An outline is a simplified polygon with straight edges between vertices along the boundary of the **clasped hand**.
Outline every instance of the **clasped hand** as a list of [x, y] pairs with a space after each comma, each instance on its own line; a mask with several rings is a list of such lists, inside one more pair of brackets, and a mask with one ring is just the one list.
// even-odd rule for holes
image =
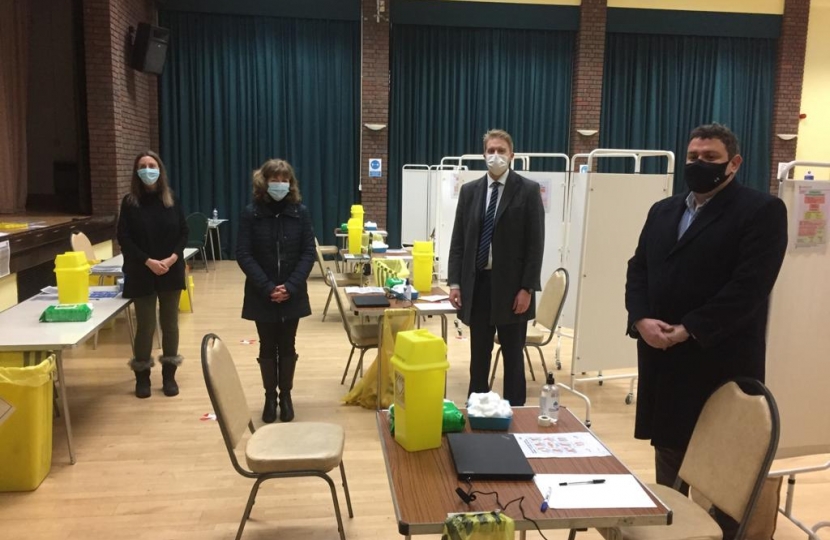
[[166, 274], [179, 258], [174, 254], [162, 260], [159, 260], [148, 258], [145, 264], [155, 275], [160, 276]]
[[277, 285], [271, 293], [270, 296], [272, 302], [281, 303], [288, 300], [291, 297], [286, 288], [285, 285]]
[[647, 344], [654, 348], [665, 350], [677, 344], [688, 340], [689, 334], [683, 325], [671, 325], [661, 320], [645, 318], [636, 322], [635, 326], [640, 335]]

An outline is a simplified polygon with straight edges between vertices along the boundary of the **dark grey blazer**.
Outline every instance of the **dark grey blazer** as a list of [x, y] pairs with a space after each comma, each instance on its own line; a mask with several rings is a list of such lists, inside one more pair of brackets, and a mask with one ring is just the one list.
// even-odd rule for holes
[[628, 315], [627, 332], [634, 337], [639, 337], [631, 326], [641, 318], [655, 318], [671, 324], [683, 324], [694, 337], [665, 351], [650, 347], [642, 339], [638, 340], [639, 375], [635, 438], [651, 440], [653, 445], [681, 449], [686, 447], [705, 400], [721, 384], [734, 377], [743, 376], [764, 381], [766, 328], [769, 296], [783, 260], [787, 243], [787, 218], [785, 205], [780, 199], [743, 186], [733, 181], [700, 210], [699, 215], [681, 238], [677, 239], [678, 224], [685, 210], [686, 193], [662, 200], [651, 208], [633, 258], [629, 261], [625, 296]]
[[[515, 297], [520, 289], [541, 290], [540, 277], [544, 246], [544, 211], [538, 183], [527, 179], [510, 170], [496, 214], [492, 243], [492, 291], [491, 324], [496, 325], [516, 323], [530, 320], [535, 317], [535, 300], [532, 296], [530, 308], [521, 315], [514, 314], [512, 308]], [[475, 264], [482, 222], [488, 181], [486, 175], [480, 179], [466, 183], [460, 190], [448, 261], [448, 284], [460, 284], [462, 305], [458, 316], [465, 324], [469, 324], [476, 273]]]

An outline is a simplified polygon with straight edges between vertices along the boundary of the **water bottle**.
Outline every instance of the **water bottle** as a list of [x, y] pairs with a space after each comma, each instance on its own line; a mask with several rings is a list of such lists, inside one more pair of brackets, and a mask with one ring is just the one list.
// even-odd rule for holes
[[810, 181], [814, 180], [814, 176], [812, 172], [808, 170], [804, 177], [804, 180]]
[[558, 421], [559, 409], [559, 389], [554, 380], [553, 372], [548, 372], [545, 385], [543, 385], [541, 390], [539, 404], [541, 410], [541, 414], [550, 417], [554, 424]]
[[218, 220], [219, 218], [218, 210], [215, 208], [214, 207], [212, 214], [213, 221], [214, 220]]

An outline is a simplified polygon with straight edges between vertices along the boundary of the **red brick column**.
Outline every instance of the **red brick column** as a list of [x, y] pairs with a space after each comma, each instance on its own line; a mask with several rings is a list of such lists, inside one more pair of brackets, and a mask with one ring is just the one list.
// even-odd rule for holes
[[93, 214], [117, 214], [121, 198], [129, 189], [134, 156], [140, 151], [149, 148], [158, 150], [158, 123], [157, 76], [140, 73], [128, 66], [131, 49], [129, 27], [137, 27], [138, 22], [155, 22], [155, 11], [152, 0], [84, 0], [84, 43], [85, 51], [91, 187]]
[[797, 139], [786, 141], [779, 138], [775, 134], [798, 134], [808, 25], [810, 6], [810, 0], [786, 0], [779, 39], [775, 83], [774, 110], [773, 115], [770, 172], [770, 192], [776, 195], [778, 190], [777, 171], [779, 162], [789, 162], [794, 160], [796, 156]]
[[[571, 122], [570, 127], [570, 154], [586, 153], [598, 147], [599, 137], [604, 59], [605, 38], [607, 14], [607, 0], [582, 0], [580, 10], [580, 23], [575, 53], [573, 80]], [[597, 131], [595, 135], [585, 136], [578, 133], [577, 129], [583, 130], [588, 129]]]
[[[378, 21], [377, 0], [361, 0], [362, 10], [361, 118], [360, 132], [361, 136], [360, 169], [362, 187], [361, 200], [367, 220], [376, 221], [381, 229], [386, 229], [388, 166], [388, 135], [390, 78], [389, 53], [389, 0], [385, 0], [385, 12], [381, 13]], [[382, 177], [369, 178], [369, 159], [380, 158], [383, 166]], [[388, 126], [376, 132], [366, 128], [364, 124], [380, 124]]]

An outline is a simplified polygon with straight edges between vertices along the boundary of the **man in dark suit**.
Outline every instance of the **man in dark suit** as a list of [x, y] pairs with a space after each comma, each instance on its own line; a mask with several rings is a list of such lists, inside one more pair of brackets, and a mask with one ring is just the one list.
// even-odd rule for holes
[[628, 264], [626, 299], [629, 335], [637, 339], [639, 375], [635, 438], [650, 439], [654, 449], [658, 484], [673, 486], [700, 411], [709, 395], [721, 384], [739, 375], [764, 380], [768, 299], [782, 263], [787, 243], [787, 220], [785, 204], [776, 197], [743, 186], [734, 180], [742, 161], [736, 136], [725, 126], [714, 124], [697, 127], [689, 137], [684, 176], [690, 191], [661, 201], [651, 207], [634, 255]]
[[525, 405], [526, 387], [523, 362], [523, 353], [528, 321], [535, 317], [534, 291], [540, 290], [540, 276], [544, 244], [544, 212], [538, 183], [524, 178], [508, 168], [514, 156], [512, 137], [504, 130], [489, 130], [484, 137], [484, 154], [489, 173], [478, 180], [467, 183], [460, 190], [448, 261], [448, 282], [450, 286], [450, 301], [459, 311], [459, 317], [470, 329], [471, 356], [469, 393], [489, 391], [488, 377], [495, 334], [497, 330], [504, 359], [504, 382], [503, 397], [514, 406]]

